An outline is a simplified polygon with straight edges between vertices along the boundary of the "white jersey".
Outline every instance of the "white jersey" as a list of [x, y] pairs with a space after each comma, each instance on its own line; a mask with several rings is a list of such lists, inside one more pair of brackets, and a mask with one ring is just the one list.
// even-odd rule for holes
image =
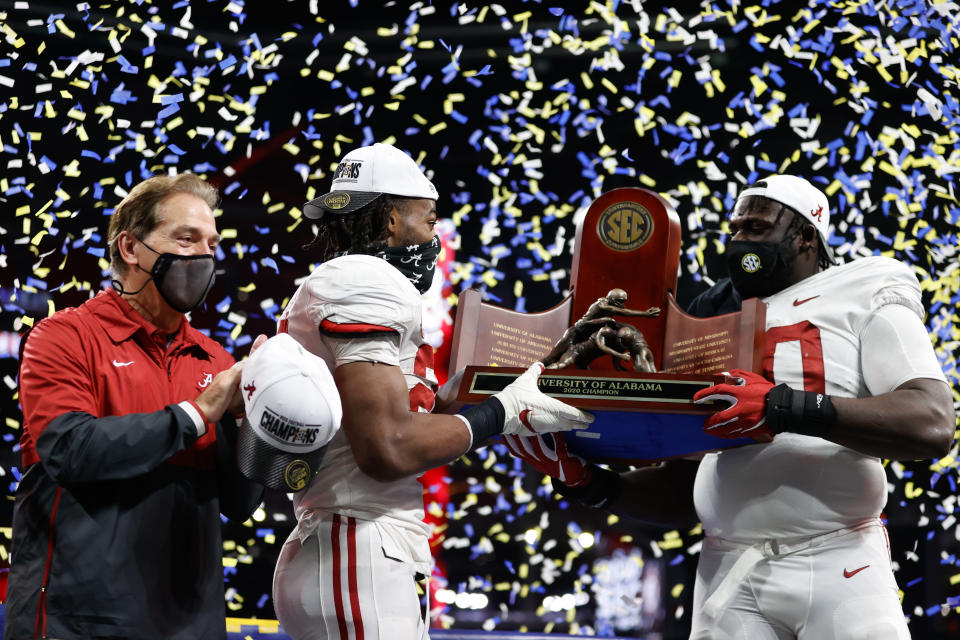
[[[400, 367], [410, 392], [411, 410], [428, 411], [432, 410], [437, 382], [433, 369], [433, 348], [423, 340], [421, 329], [421, 296], [413, 285], [396, 269], [380, 258], [363, 255], [347, 255], [326, 262], [313, 271], [295, 293], [281, 316], [278, 330], [287, 332], [307, 349], [324, 360], [332, 371], [339, 365], [356, 361], [375, 361]], [[301, 538], [308, 535], [325, 513], [335, 513], [388, 525], [381, 532], [401, 548], [395, 550], [424, 569], [429, 567], [430, 555], [428, 540], [430, 528], [424, 521], [422, 485], [413, 476], [390, 482], [380, 482], [365, 474], [357, 465], [344, 431], [340, 430], [328, 445], [318, 474], [306, 489], [294, 495], [293, 500]]]
[[[776, 436], [772, 443], [751, 445], [706, 455], [699, 466], [694, 492], [696, 509], [707, 534], [752, 543], [764, 539], [812, 535], [848, 526], [879, 515], [886, 502], [886, 475], [879, 460], [823, 439], [786, 432]], [[903, 305], [923, 321], [919, 282], [912, 272], [903, 264], [888, 258], [870, 257], [822, 271], [766, 299], [766, 352], [763, 375], [777, 384], [785, 383], [792, 388], [851, 398], [871, 396], [888, 392], [912, 378], [944, 378], [931, 346], [923, 357], [891, 357], [891, 362], [914, 361], [894, 382], [888, 375], [878, 384], [877, 377], [863, 370], [861, 354], [873, 350], [894, 351], [898, 345], [863, 343], [861, 332], [874, 314], [885, 305]]]

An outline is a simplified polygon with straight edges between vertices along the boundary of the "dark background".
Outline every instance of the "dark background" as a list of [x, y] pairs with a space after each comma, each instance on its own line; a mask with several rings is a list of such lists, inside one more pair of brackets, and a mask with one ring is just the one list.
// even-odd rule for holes
[[[684, 10], [652, 2], [591, 4], [571, 12], [538, 2], [472, 3], [211, 2], [54, 4], [0, 3], [4, 40], [0, 47], [0, 234], [1, 354], [15, 354], [16, 332], [54, 310], [80, 303], [106, 284], [106, 218], [131, 185], [157, 172], [194, 170], [217, 184], [223, 192], [219, 278], [206, 307], [192, 317], [241, 358], [258, 332], [272, 333], [276, 314], [318, 258], [302, 248], [314, 235], [299, 209], [305, 200], [325, 192], [338, 157], [353, 147], [386, 140], [406, 150], [425, 167], [440, 191], [439, 210], [452, 220], [457, 251], [451, 279], [454, 291], [477, 287], [490, 302], [530, 312], [552, 307], [566, 296], [576, 215], [601, 193], [623, 185], [655, 189], [675, 205], [685, 231], [678, 295], [682, 304], [723, 274], [722, 221], [743, 185], [780, 170], [817, 181], [831, 200], [834, 250], [845, 260], [879, 252], [913, 264], [923, 285], [931, 334], [949, 380], [956, 390], [957, 226], [959, 19], [911, 1], [878, 11], [869, 3], [762, 3], [752, 8], [712, 1]], [[620, 603], [619, 635], [686, 638], [699, 531], [664, 532], [561, 503], [532, 475], [498, 447], [468, 456], [444, 471], [451, 502], [429, 510], [448, 515], [436, 539], [444, 589], [488, 598], [480, 609], [446, 606], [441, 623], [458, 627], [610, 633], [617, 624], [597, 611]], [[904, 604], [914, 638], [948, 637], [958, 631], [956, 461], [890, 463], [889, 532]], [[293, 525], [288, 499], [271, 494], [255, 520], [224, 525], [228, 616], [271, 618], [270, 581], [277, 550]], [[15, 357], [0, 357], [4, 442], [0, 460], [9, 489], [0, 524], [8, 526], [19, 465]], [[580, 593], [577, 608], [551, 611], [551, 597]], [[582, 532], [594, 533], [596, 544], [584, 549], [577, 540]], [[639, 576], [646, 576], [647, 590], [638, 598]]]

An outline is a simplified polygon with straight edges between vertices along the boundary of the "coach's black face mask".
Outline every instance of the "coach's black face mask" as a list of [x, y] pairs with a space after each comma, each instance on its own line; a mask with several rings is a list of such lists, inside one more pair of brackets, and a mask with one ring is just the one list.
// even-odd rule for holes
[[[186, 313], [194, 309], [204, 301], [214, 282], [215, 276], [215, 261], [213, 255], [183, 255], [158, 252], [141, 240], [142, 245], [159, 255], [149, 273], [137, 264], [137, 268], [150, 274], [160, 295], [170, 307], [182, 313]], [[150, 281], [149, 279], [138, 291], [124, 292], [120, 281], [112, 280], [113, 287], [121, 294], [138, 294]]]
[[422, 294], [430, 289], [441, 248], [439, 237], [435, 236], [424, 244], [393, 247], [383, 247], [375, 255], [385, 260], [400, 271], [418, 290]]
[[730, 278], [743, 299], [754, 297], [765, 297], [776, 293], [784, 288], [787, 277], [797, 259], [797, 252], [790, 249], [791, 238], [785, 238], [779, 242], [763, 241], [728, 241], [726, 245], [727, 260]]

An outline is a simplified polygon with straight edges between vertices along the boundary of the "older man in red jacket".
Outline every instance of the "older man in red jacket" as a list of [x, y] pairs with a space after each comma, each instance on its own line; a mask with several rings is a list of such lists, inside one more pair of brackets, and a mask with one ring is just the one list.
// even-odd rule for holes
[[220, 513], [241, 521], [250, 516], [261, 500], [262, 488], [240, 476], [235, 463], [235, 416], [243, 410], [239, 390], [240, 368], [220, 345], [192, 327], [183, 315], [203, 301], [214, 279], [214, 255], [219, 239], [212, 212], [218, 200], [215, 189], [192, 174], [153, 177], [135, 186], [111, 215], [109, 237], [114, 289], [105, 290], [79, 307], [65, 309], [39, 322], [26, 339], [20, 374], [20, 393], [25, 427], [21, 442], [24, 472], [16, 493], [5, 637], [180, 639], [225, 638]]

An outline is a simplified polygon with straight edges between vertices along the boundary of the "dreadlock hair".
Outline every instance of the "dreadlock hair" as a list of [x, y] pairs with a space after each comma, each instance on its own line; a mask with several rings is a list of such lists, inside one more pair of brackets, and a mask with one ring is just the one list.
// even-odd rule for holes
[[317, 234], [311, 242], [304, 246], [304, 250], [320, 246], [322, 262], [344, 254], [360, 254], [373, 255], [385, 245], [388, 235], [388, 224], [390, 211], [395, 207], [402, 213], [406, 212], [409, 198], [384, 194], [352, 213], [342, 215], [327, 213], [319, 222]]
[[[814, 233], [818, 241], [817, 248], [818, 253], [817, 258], [818, 266], [820, 270], [828, 269], [832, 264], [823, 241], [813, 224], [791, 207], [775, 201], [781, 206], [775, 222], [778, 223], [784, 212], [789, 211], [794, 214], [784, 233], [783, 241], [791, 240], [800, 235], [805, 227], [809, 226], [814, 227]], [[744, 198], [743, 211], [761, 207], [763, 202], [770, 199], [763, 196], [755, 195]]]

